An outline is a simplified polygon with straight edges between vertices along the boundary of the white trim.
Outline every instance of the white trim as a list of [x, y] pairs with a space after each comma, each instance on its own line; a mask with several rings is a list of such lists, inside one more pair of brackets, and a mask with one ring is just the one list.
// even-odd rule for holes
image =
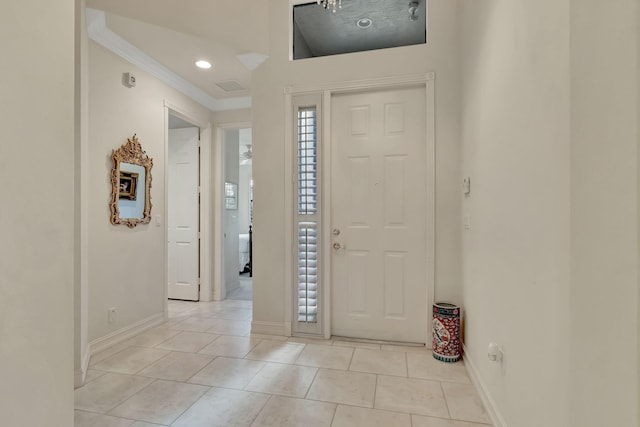
[[294, 176], [293, 169], [293, 154], [295, 150], [293, 144], [293, 101], [291, 93], [285, 93], [285, 144], [284, 189], [285, 209], [284, 213], [285, 225], [285, 240], [284, 273], [285, 290], [284, 295], [285, 299], [284, 312], [285, 336], [292, 336], [293, 330], [293, 307], [294, 303], [293, 282], [294, 273], [293, 260], [294, 253], [293, 232], [293, 187]]
[[75, 370], [74, 379], [74, 388], [77, 388], [83, 386], [85, 382], [90, 360], [91, 354], [89, 346], [88, 345], [82, 356], [81, 365], [79, 370], [77, 369]]
[[89, 343], [90, 355], [96, 354], [105, 350], [138, 334], [148, 329], [158, 325], [165, 321], [165, 317], [164, 313], [158, 313], [115, 331], [93, 341]]
[[213, 301], [212, 276], [212, 265], [211, 248], [213, 239], [211, 223], [211, 207], [212, 203], [211, 186], [211, 164], [212, 142], [212, 127], [209, 122], [205, 128], [201, 128], [200, 155], [200, 286], [200, 301]]
[[253, 321], [251, 325], [251, 334], [259, 334], [281, 336], [291, 336], [285, 334], [285, 330], [287, 329], [287, 325], [283, 322]]
[[427, 283], [426, 319], [427, 325], [426, 331], [425, 344], [428, 349], [432, 349], [433, 344], [431, 339], [432, 327], [432, 308], [435, 301], [435, 242], [436, 238], [435, 231], [435, 190], [436, 181], [435, 138], [436, 133], [435, 126], [435, 90], [434, 85], [435, 73], [429, 73], [425, 82], [426, 102], [425, 108], [426, 138], [426, 177], [427, 181], [426, 186], [426, 226], [425, 230], [426, 238], [426, 255], [425, 276]]
[[213, 199], [213, 211], [214, 215], [213, 226], [213, 300], [218, 301], [226, 298], [226, 293], [224, 277], [225, 272], [224, 253], [224, 236], [223, 225], [224, 208], [223, 204], [224, 192], [224, 178], [225, 174], [224, 169], [224, 130], [229, 129], [239, 129], [252, 128], [252, 122], [235, 122], [219, 123], [215, 124], [215, 132], [216, 138], [213, 147], [214, 159], [212, 160], [213, 168], [214, 178], [212, 195]]
[[462, 343], [464, 358], [464, 363], [467, 371], [480, 397], [489, 417], [491, 420], [492, 426], [497, 427], [508, 427], [506, 422], [497, 407], [497, 406], [489, 393], [487, 388], [482, 380], [476, 367], [471, 358], [466, 356], [468, 353], [465, 345]]
[[168, 180], [168, 157], [169, 131], [168, 127], [169, 119], [169, 102], [165, 99], [163, 108], [164, 120], [164, 130], [163, 128], [164, 137], [163, 154], [164, 162], [163, 166], [164, 170], [164, 196], [163, 220], [159, 222], [162, 229], [164, 246], [163, 251], [163, 311], [166, 317], [168, 317], [168, 289], [169, 285], [168, 278], [168, 254], [169, 250], [168, 235]]
[[399, 86], [405, 86], [415, 84], [419, 84], [423, 85], [429, 81], [435, 80], [435, 72], [430, 72], [425, 74], [415, 74], [372, 79], [368, 79], [340, 82], [321, 83], [302, 86], [291, 86], [285, 87], [284, 92], [294, 94], [301, 94], [311, 92], [315, 92], [330, 91], [331, 93], [357, 91], [368, 89], [387, 88]]
[[[309, 93], [290, 97], [292, 101], [288, 111], [290, 122], [288, 140], [291, 144], [290, 150], [286, 150], [285, 156], [289, 161], [288, 167], [290, 180], [286, 192], [289, 196], [289, 208], [285, 215], [285, 220], [294, 225], [286, 229], [285, 233], [291, 241], [291, 253], [286, 258], [289, 262], [287, 268], [288, 275], [291, 279], [289, 290], [291, 294], [286, 310], [290, 310], [292, 334], [300, 334], [318, 336], [324, 336], [325, 325], [324, 321], [324, 294], [323, 259], [321, 255], [318, 259], [319, 267], [317, 278], [317, 306], [321, 309], [317, 313], [317, 323], [313, 324], [297, 321], [298, 300], [297, 296], [298, 274], [297, 258], [298, 253], [297, 246], [299, 221], [315, 221], [317, 225], [318, 240], [317, 249], [321, 254], [324, 250], [323, 229], [323, 162], [322, 153], [324, 141], [323, 132], [324, 121], [323, 98], [322, 93]], [[318, 209], [316, 215], [305, 215], [301, 217], [298, 213], [298, 178], [297, 152], [298, 148], [297, 115], [300, 107], [315, 106], [316, 110], [316, 143], [320, 150], [317, 154], [317, 161], [319, 166], [316, 183], [318, 196], [317, 205]], [[293, 283], [297, 285], [293, 289]]]
[[86, 8], [87, 28], [90, 39], [134, 65], [154, 76], [164, 83], [209, 109], [216, 111], [251, 108], [251, 97], [245, 97], [218, 99], [212, 97], [199, 88], [166, 67], [109, 29], [106, 24], [105, 12], [98, 9]]
[[[291, 112], [293, 95], [317, 92], [324, 92], [323, 103], [323, 129], [324, 134], [322, 144], [331, 147], [331, 98], [334, 94], [415, 85], [421, 85], [425, 87], [426, 104], [425, 108], [426, 120], [426, 154], [425, 165], [428, 169], [426, 188], [427, 209], [426, 222], [426, 261], [425, 265], [427, 286], [426, 317], [427, 328], [426, 329], [425, 344], [429, 349], [432, 314], [431, 309], [434, 300], [435, 286], [435, 179], [436, 175], [435, 152], [435, 93], [434, 89], [435, 71], [424, 74], [417, 74], [374, 79], [368, 79], [294, 87], [290, 86], [284, 88], [286, 106], [285, 127], [285, 157], [291, 160], [293, 145], [291, 128], [292, 122]], [[324, 308], [323, 330], [325, 338], [330, 338], [331, 334], [331, 256], [323, 250], [323, 272], [325, 279], [323, 294]], [[323, 184], [324, 192], [323, 221], [330, 221], [331, 185], [331, 177], [330, 170], [331, 164], [330, 150], [327, 154], [326, 147], [323, 152], [325, 161], [322, 169], [324, 173]], [[292, 191], [286, 191], [289, 187], [288, 180], [293, 178], [291, 167], [286, 162], [285, 168], [285, 214], [292, 209]], [[291, 305], [292, 281], [290, 274], [285, 274], [285, 307]], [[285, 239], [285, 259], [290, 261], [287, 272], [291, 271], [291, 259], [293, 252], [293, 243], [291, 239]], [[321, 239], [327, 242], [331, 240], [330, 227], [324, 227]], [[291, 325], [293, 321], [291, 311], [285, 310], [285, 324]], [[286, 225], [285, 230], [293, 228], [293, 218], [285, 216]]]
[[[165, 171], [168, 171], [168, 116], [170, 110], [182, 119], [199, 127], [201, 140], [199, 144], [200, 148], [199, 162], [200, 197], [200, 239], [199, 243], [200, 287], [199, 301], [212, 301], [211, 252], [211, 243], [213, 239], [211, 232], [211, 195], [210, 190], [211, 162], [212, 126], [210, 122], [199, 120], [196, 114], [166, 99], [164, 100], [165, 116]], [[164, 297], [165, 305], [165, 313], [167, 310], [168, 288], [168, 203], [165, 203], [164, 221], [165, 263], [165, 293]], [[168, 201], [168, 174], [165, 173], [165, 201]]]
[[222, 154], [223, 130], [222, 126], [216, 126], [215, 131], [215, 142], [213, 147], [214, 155], [214, 168], [213, 189], [212, 193], [214, 214], [213, 223], [213, 300], [218, 301], [223, 300], [225, 296], [223, 293], [224, 270], [224, 259], [223, 250], [224, 246], [223, 229], [223, 217], [222, 188], [224, 181], [223, 165], [224, 161]]
[[319, 236], [322, 243], [322, 260], [330, 260], [322, 263], [323, 290], [323, 304], [322, 308], [324, 316], [323, 336], [326, 340], [331, 338], [331, 260], [331, 249], [330, 224], [332, 204], [331, 167], [332, 149], [331, 130], [331, 97], [332, 95], [330, 91], [323, 91], [322, 112], [323, 116], [322, 129], [323, 140], [320, 142], [323, 144], [322, 151], [323, 161], [321, 167], [323, 177], [327, 177], [327, 182], [323, 183], [323, 190], [321, 195], [323, 204], [321, 216], [322, 224], [322, 229], [327, 231]]

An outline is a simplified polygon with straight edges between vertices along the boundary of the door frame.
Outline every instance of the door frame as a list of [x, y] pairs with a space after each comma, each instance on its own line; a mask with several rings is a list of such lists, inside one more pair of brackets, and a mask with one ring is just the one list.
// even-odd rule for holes
[[154, 223], [158, 226], [164, 226], [164, 294], [165, 314], [168, 313], [168, 201], [168, 155], [169, 134], [168, 121], [170, 112], [200, 128], [200, 144], [199, 167], [200, 191], [199, 224], [200, 237], [199, 242], [200, 284], [200, 290], [199, 301], [211, 301], [212, 297], [211, 258], [211, 198], [210, 194], [212, 138], [211, 140], [212, 128], [211, 123], [205, 120], [198, 119], [197, 115], [184, 108], [165, 99], [164, 104], [165, 133], [164, 150], [164, 213], [164, 223], [156, 216]]
[[214, 159], [215, 173], [213, 181], [214, 189], [213, 195], [214, 199], [214, 231], [213, 282], [213, 289], [212, 300], [218, 301], [226, 298], [225, 278], [224, 239], [223, 222], [224, 206], [223, 202], [224, 196], [225, 169], [224, 154], [224, 131], [230, 129], [239, 129], [252, 128], [252, 122], [248, 121], [237, 122], [219, 123], [215, 126], [216, 143], [214, 147]]
[[325, 225], [331, 220], [332, 205], [331, 182], [331, 103], [333, 95], [366, 91], [367, 92], [414, 85], [425, 86], [426, 102], [425, 114], [426, 134], [425, 165], [427, 169], [426, 178], [426, 256], [425, 269], [427, 302], [426, 307], [427, 336], [425, 338], [426, 347], [430, 348], [429, 334], [431, 321], [431, 307], [434, 301], [435, 275], [435, 98], [435, 72], [422, 74], [304, 86], [291, 86], [285, 88], [285, 170], [284, 178], [285, 198], [285, 308], [284, 331], [286, 336], [292, 336], [292, 330], [294, 299], [293, 285], [294, 281], [294, 246], [293, 237], [294, 219], [293, 210], [295, 206], [294, 202], [293, 185], [295, 181], [295, 173], [293, 166], [296, 144], [293, 140], [293, 96], [308, 93], [322, 93], [322, 149], [321, 182], [323, 190], [321, 220], [323, 225], [321, 234], [322, 275], [324, 279], [322, 286], [323, 337], [328, 340], [331, 336], [331, 274], [332, 270], [331, 247], [325, 243], [331, 241], [330, 227]]

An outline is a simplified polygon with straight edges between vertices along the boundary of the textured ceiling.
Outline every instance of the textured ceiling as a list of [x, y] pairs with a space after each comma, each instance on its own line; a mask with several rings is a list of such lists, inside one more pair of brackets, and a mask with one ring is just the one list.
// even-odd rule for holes
[[[294, 19], [298, 31], [313, 56], [321, 56], [401, 46], [425, 43], [426, 39], [426, 17], [425, 0], [419, 0], [418, 19], [414, 21], [409, 20], [409, 8], [410, 0], [343, 0], [342, 9], [338, 9], [336, 13], [331, 13], [315, 3], [296, 6], [294, 10]], [[368, 28], [362, 29], [357, 27], [356, 22], [363, 17], [372, 20], [372, 25]]]

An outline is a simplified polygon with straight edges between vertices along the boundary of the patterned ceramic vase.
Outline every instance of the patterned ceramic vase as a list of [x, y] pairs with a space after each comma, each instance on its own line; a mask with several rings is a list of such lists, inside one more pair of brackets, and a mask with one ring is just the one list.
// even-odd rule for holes
[[444, 362], [457, 362], [460, 358], [461, 351], [460, 334], [460, 308], [453, 304], [440, 302], [433, 305], [433, 357]]

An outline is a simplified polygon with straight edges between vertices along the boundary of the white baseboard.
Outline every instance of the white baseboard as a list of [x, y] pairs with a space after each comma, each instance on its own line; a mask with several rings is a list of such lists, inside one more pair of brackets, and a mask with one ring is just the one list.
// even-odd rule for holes
[[159, 313], [110, 333], [89, 343], [90, 353], [95, 354], [105, 350], [110, 347], [126, 340], [144, 331], [145, 330], [158, 325], [164, 322], [164, 313]]
[[77, 388], [83, 386], [85, 381], [86, 375], [88, 370], [91, 353], [90, 352], [90, 346], [88, 345], [83, 354], [82, 357], [80, 369], [76, 369], [74, 375], [74, 388]]
[[272, 335], [281, 336], [290, 336], [286, 334], [286, 327], [285, 323], [281, 322], [253, 321], [251, 325], [251, 333], [258, 334]]
[[465, 345], [463, 343], [464, 359], [464, 363], [468, 373], [480, 396], [480, 397], [491, 420], [493, 427], [508, 427], [504, 419], [498, 409], [494, 401], [491, 397], [485, 385], [479, 375], [478, 371], [470, 357], [465, 357], [470, 353], [468, 353]]

